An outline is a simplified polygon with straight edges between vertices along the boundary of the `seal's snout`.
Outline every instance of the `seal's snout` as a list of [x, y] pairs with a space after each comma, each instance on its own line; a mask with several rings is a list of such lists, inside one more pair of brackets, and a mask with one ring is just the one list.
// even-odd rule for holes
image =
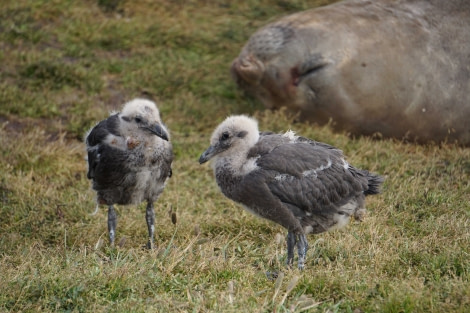
[[238, 84], [236, 85], [240, 85], [241, 79], [241, 78], [238, 72], [239, 64], [238, 66], [239, 58], [237, 58], [233, 60], [230, 69], [230, 71], [232, 79]]
[[235, 59], [232, 63], [231, 70], [232, 76], [239, 86], [243, 82], [249, 85], [254, 86], [259, 85], [262, 77], [264, 73], [265, 68], [263, 63], [255, 57], [251, 55], [241, 56]]

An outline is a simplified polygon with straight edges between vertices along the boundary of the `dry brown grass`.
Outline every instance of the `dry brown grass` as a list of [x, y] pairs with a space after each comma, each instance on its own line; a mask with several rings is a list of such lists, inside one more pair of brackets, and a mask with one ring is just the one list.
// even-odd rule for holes
[[[277, 17], [315, 4], [302, 1], [249, 1], [241, 3], [158, 1], [118, 1], [114, 9], [111, 0], [71, 2], [61, 0], [29, 2], [8, 1], [0, 10], [1, 77], [0, 94], [0, 311], [161, 312], [464, 312], [470, 311], [470, 184], [470, 149], [451, 145], [414, 145], [392, 140], [375, 140], [332, 133], [328, 127], [295, 123], [281, 112], [266, 112], [253, 100], [238, 93], [229, 78], [228, 66], [249, 35], [258, 27]], [[369, 213], [363, 223], [352, 223], [344, 230], [309, 237], [310, 247], [305, 272], [285, 268], [285, 232], [281, 227], [254, 217], [221, 195], [215, 183], [210, 167], [197, 164], [198, 155], [207, 147], [212, 129], [229, 113], [248, 113], [258, 117], [262, 130], [283, 131], [291, 129], [302, 135], [332, 144], [343, 149], [350, 163], [382, 174], [387, 177], [382, 194], [367, 200]], [[157, 205], [157, 248], [152, 252], [142, 248], [147, 238], [143, 206], [118, 207], [117, 248], [107, 245], [106, 213], [103, 208], [93, 217], [94, 195], [87, 180], [84, 148], [81, 139], [86, 129], [134, 96], [147, 96], [158, 100], [164, 120], [171, 130], [175, 153], [174, 174]], [[172, 224], [168, 213], [170, 209], [177, 213], [177, 224]], [[265, 274], [280, 272], [277, 280]]]

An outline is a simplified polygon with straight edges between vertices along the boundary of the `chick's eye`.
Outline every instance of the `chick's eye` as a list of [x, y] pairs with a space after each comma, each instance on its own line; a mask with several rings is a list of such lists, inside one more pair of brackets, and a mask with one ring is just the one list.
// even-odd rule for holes
[[228, 139], [230, 137], [228, 132], [224, 132], [221, 136], [221, 140], [223, 141]]
[[135, 117], [135, 122], [137, 123], [141, 123], [142, 121], [143, 120], [139, 117]]

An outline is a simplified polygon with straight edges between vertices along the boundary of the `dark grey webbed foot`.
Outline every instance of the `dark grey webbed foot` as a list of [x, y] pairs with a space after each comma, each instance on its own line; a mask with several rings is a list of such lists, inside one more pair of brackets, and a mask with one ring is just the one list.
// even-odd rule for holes
[[296, 237], [294, 233], [289, 231], [287, 235], [287, 240], [286, 238], [287, 246], [287, 266], [291, 266], [293, 263], [294, 253], [294, 249], [296, 242]]
[[269, 272], [269, 271], [265, 273], [267, 279], [273, 281], [274, 281], [278, 278], [279, 274], [279, 272]]
[[117, 222], [117, 216], [114, 208], [113, 205], [109, 205], [108, 208], [108, 228], [110, 243], [112, 245], [114, 245], [116, 228]]
[[147, 205], [146, 212], [146, 219], [148, 230], [149, 237], [147, 245], [148, 250], [149, 249], [153, 249], [154, 243], [154, 229], [155, 229], [154, 225], [155, 215], [154, 211], [153, 202], [149, 201]]

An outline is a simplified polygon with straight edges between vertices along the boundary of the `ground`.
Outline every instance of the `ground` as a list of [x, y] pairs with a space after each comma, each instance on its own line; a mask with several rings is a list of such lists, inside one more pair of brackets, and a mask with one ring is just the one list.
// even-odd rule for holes
[[[286, 14], [325, 4], [329, 1], [174, 1], [146, 1], [92, 0], [73, 2], [62, 0], [47, 1], [7, 0], [0, 10], [0, 246], [0, 311], [51, 311], [106, 312], [110, 311], [235, 312], [463, 312], [470, 311], [470, 149], [448, 144], [424, 146], [377, 138], [352, 138], [347, 134], [333, 133], [330, 128], [296, 122], [294, 117], [266, 110], [254, 99], [237, 91], [229, 73], [230, 64], [248, 38], [257, 28]], [[309, 237], [310, 246], [305, 271], [285, 268], [285, 229], [251, 215], [222, 195], [216, 186], [210, 166], [198, 164], [199, 155], [208, 147], [211, 132], [228, 114], [249, 113], [260, 120], [260, 129], [279, 132], [291, 129], [300, 134], [342, 148], [350, 163], [385, 176], [384, 193], [367, 199], [368, 214], [362, 223], [351, 222], [344, 230]], [[173, 175], [156, 206], [156, 250], [150, 251], [143, 248], [146, 242], [145, 206], [118, 206], [117, 246], [108, 246], [105, 207], [94, 216], [95, 196], [87, 179], [83, 136], [90, 127], [133, 97], [144, 97], [157, 101], [164, 121], [171, 132], [175, 154]]]

